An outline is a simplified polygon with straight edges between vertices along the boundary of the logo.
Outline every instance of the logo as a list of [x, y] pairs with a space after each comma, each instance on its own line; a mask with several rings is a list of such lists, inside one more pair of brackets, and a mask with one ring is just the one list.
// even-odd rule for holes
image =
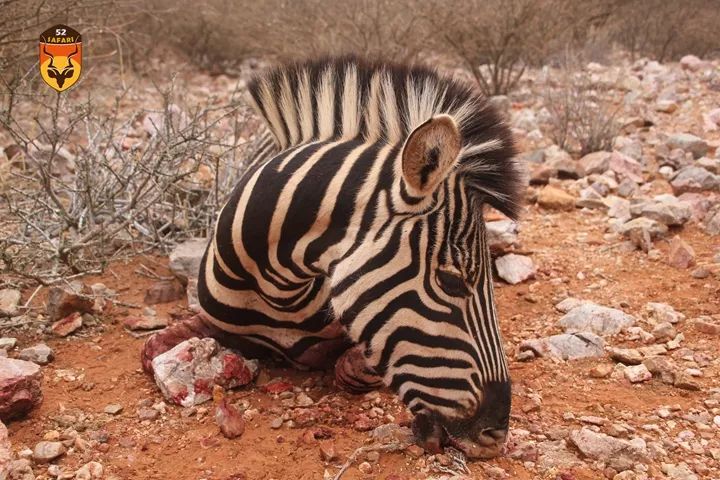
[[58, 24], [41, 33], [39, 45], [39, 63], [41, 76], [48, 85], [59, 92], [65, 91], [74, 85], [80, 77], [82, 64], [82, 49], [81, 34], [75, 30], [62, 24]]

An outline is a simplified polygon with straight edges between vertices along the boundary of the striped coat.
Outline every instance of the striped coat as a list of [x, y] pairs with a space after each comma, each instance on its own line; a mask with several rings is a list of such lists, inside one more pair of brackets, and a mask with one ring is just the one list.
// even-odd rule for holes
[[[332, 366], [335, 357], [350, 346], [363, 364], [363, 373], [391, 387], [417, 416], [416, 431], [430, 446], [469, 437], [483, 457], [504, 437], [510, 405], [509, 377], [493, 300], [491, 268], [482, 215], [485, 203], [515, 217], [518, 210], [519, 175], [509, 130], [488, 103], [469, 88], [425, 68], [369, 63], [348, 57], [282, 66], [255, 79], [249, 86], [250, 100], [271, 131], [274, 143], [263, 144], [221, 212], [201, 267], [198, 290], [203, 315], [218, 329], [280, 354], [297, 365], [312, 367]], [[349, 372], [347, 382], [363, 383]]]

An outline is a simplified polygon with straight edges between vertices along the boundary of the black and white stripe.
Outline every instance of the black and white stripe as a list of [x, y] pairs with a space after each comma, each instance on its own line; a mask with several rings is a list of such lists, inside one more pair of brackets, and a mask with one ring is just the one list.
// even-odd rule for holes
[[[518, 213], [519, 175], [509, 130], [486, 101], [467, 87], [425, 68], [366, 63], [349, 57], [302, 63], [278, 68], [256, 79], [249, 85], [250, 99], [272, 133], [275, 145], [264, 139], [257, 155], [220, 214], [215, 233], [204, 258], [199, 285], [200, 306], [215, 325], [271, 349], [302, 365], [305, 352], [342, 337], [363, 348], [365, 361], [413, 410], [455, 420], [477, 415], [489, 385], [510, 382], [494, 306], [491, 269], [482, 216], [483, 205], [488, 203], [512, 217]], [[457, 131], [460, 141], [456, 151], [442, 143]], [[424, 164], [408, 153], [413, 148], [425, 153]]]

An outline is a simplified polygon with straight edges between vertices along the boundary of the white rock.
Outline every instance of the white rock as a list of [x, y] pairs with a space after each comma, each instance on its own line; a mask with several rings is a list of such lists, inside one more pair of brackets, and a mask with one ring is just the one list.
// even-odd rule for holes
[[514, 254], [512, 253], [496, 259], [496, 265], [499, 277], [511, 284], [516, 284], [524, 281], [535, 276], [535, 267], [531, 258], [526, 256]]
[[0, 478], [5, 478], [1, 476], [8, 471], [13, 457], [13, 454], [7, 428], [1, 420], [0, 423]]
[[248, 360], [233, 351], [221, 347], [214, 338], [192, 338], [177, 345], [170, 350], [154, 358], [152, 364], [155, 380], [166, 399], [170, 402], [188, 407], [202, 403], [212, 398], [212, 389], [215, 384], [227, 389], [249, 384], [257, 375], [258, 365], [256, 360]]
[[676, 311], [673, 307], [664, 303], [654, 302], [650, 302], [645, 305], [645, 310], [650, 321], [656, 324], [667, 322], [673, 324], [675, 324], [686, 318], [685, 315]]
[[208, 243], [208, 239], [204, 238], [192, 238], [178, 245], [171, 253], [169, 257], [169, 268], [183, 283], [187, 283], [189, 279], [194, 279], [198, 277], [199, 269], [201, 261]]
[[624, 374], [627, 379], [632, 383], [638, 383], [647, 381], [653, 378], [651, 373], [643, 363], [638, 365], [627, 366], [624, 370]]
[[564, 328], [567, 333], [580, 332], [591, 332], [601, 336], [614, 335], [631, 326], [635, 323], [635, 318], [619, 310], [602, 306], [592, 303], [586, 303], [571, 310], [559, 320], [560, 326]]
[[543, 357], [549, 357], [564, 360], [571, 360], [583, 358], [592, 358], [604, 356], [604, 343], [603, 339], [593, 333], [585, 332], [580, 333], [562, 334], [525, 341], [520, 344], [519, 349], [521, 352], [526, 351], [532, 351], [536, 356]]
[[513, 247], [518, 246], [518, 228], [517, 223], [511, 220], [500, 220], [498, 221], [487, 222], [485, 225], [487, 234], [487, 239], [490, 250], [494, 253], [504, 252]]
[[593, 303], [591, 302], [571, 297], [568, 297], [555, 305], [555, 309], [563, 313], [566, 313], [575, 308], [584, 304], [589, 303]]
[[611, 467], [619, 471], [632, 469], [637, 462], [646, 463], [648, 460], [647, 455], [647, 451], [637, 444], [624, 440], [615, 438], [592, 430], [584, 427], [580, 430], [575, 430], [570, 433], [570, 440], [580, 451], [584, 456], [607, 463]]
[[17, 290], [13, 289], [2, 289], [0, 292], [0, 317], [5, 316], [14, 316], [18, 314], [18, 307], [21, 297], [21, 292]]
[[58, 441], [42, 441], [37, 443], [33, 450], [33, 459], [38, 463], [47, 463], [65, 454], [67, 450], [63, 443]]

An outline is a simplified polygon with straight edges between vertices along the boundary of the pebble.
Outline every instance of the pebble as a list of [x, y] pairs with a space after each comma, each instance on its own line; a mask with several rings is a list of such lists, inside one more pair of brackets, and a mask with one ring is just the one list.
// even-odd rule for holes
[[319, 444], [320, 456], [323, 461], [328, 462], [336, 460], [338, 457], [338, 455], [334, 445], [331, 441], [320, 441]]
[[101, 463], [95, 461], [91, 461], [83, 466], [75, 472], [75, 480], [95, 480], [103, 478], [104, 469]]
[[615, 361], [622, 363], [626, 365], [637, 365], [641, 364], [643, 359], [643, 355], [636, 349], [612, 348], [610, 350], [610, 357]]
[[608, 364], [598, 364], [592, 368], [589, 372], [589, 376], [593, 378], [605, 378], [609, 377], [613, 370], [613, 366]]
[[592, 303], [585, 303], [571, 310], [560, 319], [558, 323], [567, 333], [580, 332], [591, 332], [599, 336], [614, 335], [631, 326], [636, 322], [634, 317], [616, 309], [602, 306]]
[[373, 472], [373, 468], [371, 464], [365, 461], [366, 462], [361, 462], [358, 466], [358, 470], [362, 473], [368, 475], [366, 474], [370, 474]]
[[156, 420], [160, 416], [160, 412], [152, 408], [142, 407], [137, 410], [137, 415], [140, 420]]
[[51, 362], [54, 358], [54, 352], [49, 346], [43, 343], [40, 343], [21, 350], [18, 354], [18, 358], [35, 363], [39, 365], [45, 365]]
[[18, 307], [21, 297], [21, 292], [14, 289], [0, 289], [0, 317], [6, 316], [7, 317], [12, 317], [19, 314]]
[[652, 378], [652, 374], [644, 364], [639, 364], [626, 367], [624, 371], [625, 377], [632, 383], [638, 383], [647, 381]]
[[679, 269], [687, 269], [695, 264], [695, 253], [693, 248], [678, 236], [677, 235], [671, 239], [668, 256], [668, 264]]
[[63, 443], [58, 441], [41, 441], [34, 446], [33, 453], [33, 458], [36, 463], [47, 463], [58, 458], [66, 453], [67, 450]]
[[499, 277], [510, 284], [517, 284], [534, 277], [536, 270], [534, 263], [530, 257], [511, 253], [496, 259], [495, 263]]
[[123, 411], [123, 406], [118, 404], [109, 404], [104, 408], [104, 412], [111, 415], [116, 415]]
[[283, 419], [279, 417], [276, 418], [272, 420], [270, 425], [272, 429], [278, 429], [282, 427], [283, 423]]

